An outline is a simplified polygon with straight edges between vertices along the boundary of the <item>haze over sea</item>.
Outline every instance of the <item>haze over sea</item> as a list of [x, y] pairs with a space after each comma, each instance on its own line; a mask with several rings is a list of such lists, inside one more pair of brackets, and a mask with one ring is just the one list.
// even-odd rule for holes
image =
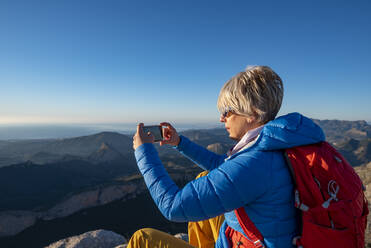
[[[95, 134], [101, 132], [116, 132], [131, 136], [136, 130], [136, 123], [126, 123], [122, 124], [100, 124], [80, 125], [76, 124], [66, 125], [40, 125], [35, 124], [31, 125], [0, 125], [0, 140], [12, 140], [35, 139], [55, 139], [76, 137]], [[223, 128], [223, 124], [219, 123], [203, 123], [181, 124], [176, 124], [175, 122], [176, 130], [181, 131], [197, 129]], [[159, 123], [148, 123], [154, 125]], [[371, 121], [367, 123], [371, 125]]]
[[[100, 124], [80, 125], [76, 124], [72, 125], [39, 125], [35, 124], [31, 125], [0, 125], [0, 140], [9, 140], [32, 139], [54, 139], [75, 137], [95, 134], [101, 132], [109, 131], [113, 132], [117, 132], [131, 136], [136, 130], [136, 123], [131, 124], [126, 123], [124, 124]], [[181, 124], [176, 126], [178, 131], [182, 131], [192, 129], [204, 129], [221, 127], [223, 126], [217, 123], [213, 125], [213, 123], [195, 123], [191, 124]]]

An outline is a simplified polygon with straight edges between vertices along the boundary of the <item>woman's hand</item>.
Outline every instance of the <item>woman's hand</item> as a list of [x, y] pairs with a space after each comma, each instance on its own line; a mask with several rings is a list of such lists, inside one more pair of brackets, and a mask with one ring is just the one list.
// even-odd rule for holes
[[135, 135], [133, 137], [133, 149], [135, 150], [141, 145], [145, 143], [154, 143], [154, 136], [151, 134], [150, 133], [146, 134], [144, 133], [143, 128], [143, 123], [139, 123], [137, 126], [137, 131]]
[[159, 125], [164, 126], [163, 130], [163, 134], [164, 140], [160, 142], [160, 145], [168, 144], [173, 146], [177, 146], [179, 144], [180, 140], [179, 136], [176, 130], [171, 124], [166, 122], [159, 123], [161, 124]]

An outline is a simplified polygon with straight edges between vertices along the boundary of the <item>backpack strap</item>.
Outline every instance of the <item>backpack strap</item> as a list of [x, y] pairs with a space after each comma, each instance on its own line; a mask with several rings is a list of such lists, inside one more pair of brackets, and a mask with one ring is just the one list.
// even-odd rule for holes
[[[296, 188], [297, 186], [297, 181], [293, 166], [291, 161], [286, 150], [283, 150], [283, 154], [285, 158], [286, 162], [293, 180], [294, 186], [295, 202], [295, 206], [299, 209], [297, 212], [297, 213], [300, 217], [298, 221], [299, 229], [300, 236], [303, 231], [302, 215], [303, 215], [301, 210], [298, 206], [301, 203], [298, 203], [298, 192]], [[296, 237], [293, 239], [295, 240], [295, 244], [297, 243], [296, 241]]]
[[295, 188], [297, 185], [297, 183], [295, 174], [294, 169], [292, 165], [291, 161], [288, 155], [286, 150], [283, 151], [283, 153], [286, 161], [286, 165], [287, 164], [291, 175], [294, 183]]
[[248, 237], [256, 248], [264, 248], [265, 246], [263, 242], [262, 243], [263, 237], [262, 235], [248, 216], [243, 206], [239, 208], [234, 210], [237, 217], [239, 223], [247, 237]]

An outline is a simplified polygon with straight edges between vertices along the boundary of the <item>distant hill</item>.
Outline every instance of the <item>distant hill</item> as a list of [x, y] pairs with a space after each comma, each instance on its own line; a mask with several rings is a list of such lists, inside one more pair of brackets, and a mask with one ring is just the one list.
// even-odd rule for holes
[[[0, 154], [2, 165], [7, 165], [0, 168], [0, 211], [7, 210], [28, 210], [48, 206], [58, 201], [68, 194], [86, 189], [92, 186], [114, 181], [118, 178], [127, 176], [138, 173], [132, 147], [132, 139], [122, 134], [110, 132], [103, 132], [93, 135], [66, 139], [46, 140], [2, 141], [0, 144]], [[6, 164], [5, 162], [13, 161], [13, 165]]]
[[349, 139], [362, 140], [367, 138], [371, 138], [371, 126], [365, 121], [353, 121], [331, 120], [321, 120], [313, 119], [313, 121], [319, 125], [325, 132], [327, 141], [336, 145], [343, 143], [349, 140]]
[[[122, 155], [126, 155], [133, 152], [132, 147], [132, 138], [115, 132], [104, 132], [93, 135], [63, 139], [39, 140], [30, 140], [0, 141], [0, 167], [30, 161], [37, 164], [46, 164], [60, 161], [77, 160], [87, 160], [90, 162], [96, 158], [99, 162], [103, 162], [104, 158], [112, 159], [112, 156], [116, 157]], [[314, 120], [325, 132], [327, 141], [337, 146], [342, 145], [352, 139], [360, 141], [371, 137], [371, 126], [365, 121], [315, 120]], [[215, 144], [219, 144], [218, 152], [223, 152], [229, 149], [235, 142], [228, 138], [228, 134], [224, 128], [216, 128], [212, 129], [188, 130], [180, 133], [204, 147]], [[175, 155], [176, 153], [171, 147], [161, 147], [159, 150], [160, 156]], [[108, 152], [109, 149], [111, 155], [102, 156], [103, 151]], [[98, 160], [97, 154], [101, 148], [100, 155]], [[101, 149], [103, 144], [108, 150]], [[215, 147], [210, 149], [216, 149]]]
[[353, 166], [358, 166], [366, 164], [371, 161], [371, 138], [365, 138], [367, 139], [360, 140], [350, 139], [339, 144], [336, 147], [346, 158], [350, 163]]
[[[110, 132], [103, 132], [93, 135], [64, 139], [42, 140], [32, 140], [0, 141], [0, 167], [15, 164], [29, 163], [40, 165], [45, 165], [59, 163], [68, 163], [68, 161], [82, 161], [93, 164], [105, 163], [109, 163], [113, 161], [124, 161], [126, 156], [133, 155], [132, 142], [132, 138], [118, 133]], [[315, 120], [314, 121], [322, 127], [326, 135], [326, 139], [337, 147], [353, 165], [359, 165], [370, 161], [369, 148], [369, 139], [371, 135], [371, 126], [364, 121]], [[214, 129], [188, 130], [180, 133], [193, 141], [217, 153], [224, 153], [236, 143], [228, 138], [228, 134], [224, 128], [216, 128]], [[178, 165], [186, 166], [191, 164], [190, 162], [175, 151], [172, 147], [166, 146], [161, 147], [156, 144], [161, 158], [165, 164], [172, 164], [174, 160], [178, 161]]]
[[[103, 132], [98, 134], [67, 139], [8, 141], [0, 141], [0, 214], [8, 210], [46, 211], [50, 208], [55, 208], [55, 203], [62, 207], [71, 203], [64, 202], [67, 196], [91, 194], [93, 188], [114, 184], [132, 177], [143, 183], [137, 168], [132, 147], [132, 138], [118, 133], [110, 132]], [[371, 148], [370, 125], [363, 121], [352, 122], [348, 121], [326, 120], [313, 120], [322, 127], [326, 135], [327, 140], [337, 147], [340, 151], [353, 166], [365, 165], [371, 161], [370, 152]], [[171, 177], [181, 185], [189, 181], [201, 170], [189, 160], [181, 155], [172, 147], [155, 145], [161, 159]], [[235, 141], [229, 139], [228, 134], [224, 128], [217, 128], [213, 129], [189, 130], [180, 133], [200, 145], [219, 154], [223, 154], [234, 145]], [[118, 198], [118, 192], [114, 191], [108, 193], [107, 200], [93, 206], [99, 206]], [[371, 178], [369, 171], [365, 172], [361, 171], [365, 178]]]
[[[17, 159], [24, 160], [12, 165], [0, 167], [0, 211], [9, 210], [30, 210], [49, 207], [62, 199], [67, 195], [86, 190], [96, 186], [114, 182], [123, 178], [139, 173], [134, 156], [132, 145], [132, 139], [122, 134], [108, 132], [104, 132], [95, 135], [72, 138], [68, 139], [54, 140], [7, 141], [1, 142], [3, 146], [0, 153], [4, 156], [18, 154]], [[194, 167], [192, 162], [182, 156], [169, 146], [159, 147], [160, 157], [168, 170], [179, 181], [185, 173], [195, 174], [199, 169]], [[199, 138], [213, 140], [211, 133], [201, 131]]]
[[371, 161], [371, 126], [365, 121], [352, 121], [330, 120], [319, 120], [313, 119], [324, 131], [326, 136], [326, 140], [334, 145], [343, 155], [350, 163], [353, 166], [358, 166], [366, 164]]
[[213, 128], [215, 129], [194, 130], [190, 130], [180, 133], [196, 143], [205, 147], [211, 144], [218, 143], [226, 144], [227, 145], [231, 145], [235, 144], [235, 141], [231, 140], [228, 135], [228, 132], [223, 128]]
[[[87, 189], [90, 187], [114, 181], [118, 178], [138, 173], [138, 171], [133, 154], [118, 157], [114, 154], [113, 160], [107, 161], [104, 153], [102, 156], [103, 162], [97, 163], [101, 154], [98, 153], [94, 159], [94, 163], [83, 160], [73, 160], [63, 161], [42, 165], [34, 164], [31, 162], [27, 162], [15, 165], [0, 168], [0, 211], [9, 210], [27, 210], [49, 206], [58, 201], [70, 193]], [[110, 153], [109, 159], [113, 158]]]
[[[5, 141], [0, 141], [0, 167], [21, 163], [28, 161], [39, 164], [46, 164], [61, 161], [59, 160], [65, 161], [69, 159], [74, 160], [78, 159], [91, 161], [96, 155], [92, 155], [102, 148], [104, 143], [110, 150], [122, 155], [127, 155], [133, 151], [132, 146], [132, 139], [125, 135], [113, 132], [103, 132], [94, 135], [63, 139], [39, 140], [27, 140]], [[102, 157], [99, 158], [101, 161]]]

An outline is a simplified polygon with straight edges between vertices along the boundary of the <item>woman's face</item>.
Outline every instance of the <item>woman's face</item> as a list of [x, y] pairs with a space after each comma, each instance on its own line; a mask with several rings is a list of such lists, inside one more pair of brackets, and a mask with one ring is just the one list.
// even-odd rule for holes
[[225, 124], [225, 127], [231, 139], [239, 141], [246, 133], [246, 132], [255, 128], [259, 126], [260, 125], [256, 122], [254, 117], [249, 117], [233, 113], [234, 112], [230, 112], [224, 116], [222, 114], [219, 120]]

